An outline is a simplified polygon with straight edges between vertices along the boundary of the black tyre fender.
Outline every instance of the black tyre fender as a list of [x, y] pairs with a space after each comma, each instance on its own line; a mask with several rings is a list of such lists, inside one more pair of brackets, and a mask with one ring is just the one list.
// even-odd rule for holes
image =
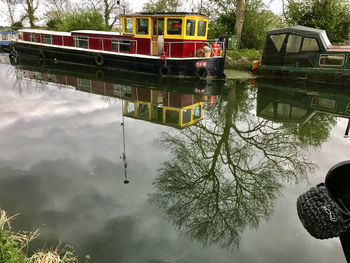
[[335, 81], [338, 82], [342, 81], [343, 79], [343, 74], [341, 73], [336, 73], [335, 76]]
[[197, 69], [196, 67], [195, 74], [195, 75], [198, 79], [205, 78], [208, 76], [208, 72], [207, 68], [203, 67], [198, 67]]
[[45, 55], [44, 51], [40, 50], [39, 53], [39, 59], [41, 64], [46, 64], [46, 53]]
[[103, 80], [104, 79], [104, 75], [105, 75], [103, 70], [97, 70], [96, 72], [96, 76], [98, 79], [102, 79]]
[[102, 54], [100, 53], [99, 53], [95, 55], [95, 62], [98, 66], [102, 66], [104, 63], [104, 58]]
[[162, 65], [159, 69], [159, 75], [161, 76], [165, 76], [169, 75], [170, 71], [171, 71], [170, 68], [166, 65]]

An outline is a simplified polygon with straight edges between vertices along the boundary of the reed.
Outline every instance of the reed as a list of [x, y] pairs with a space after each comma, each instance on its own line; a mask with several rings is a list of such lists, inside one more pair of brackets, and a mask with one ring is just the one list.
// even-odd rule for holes
[[53, 249], [42, 249], [33, 253], [30, 257], [28, 254], [28, 249], [29, 243], [33, 240], [38, 237], [38, 231], [30, 232], [23, 232], [25, 231], [17, 232], [13, 231], [11, 225], [11, 221], [19, 215], [8, 216], [4, 210], [0, 209], [0, 262], [9, 263], [77, 263], [78, 259], [74, 256], [73, 249], [68, 246], [64, 246], [60, 243]]

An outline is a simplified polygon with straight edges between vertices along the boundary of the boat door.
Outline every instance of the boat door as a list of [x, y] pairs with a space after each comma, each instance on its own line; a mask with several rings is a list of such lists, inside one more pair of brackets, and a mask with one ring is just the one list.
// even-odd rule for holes
[[153, 18], [152, 21], [152, 40], [151, 45], [152, 55], [160, 55], [163, 53], [164, 47], [164, 18]]

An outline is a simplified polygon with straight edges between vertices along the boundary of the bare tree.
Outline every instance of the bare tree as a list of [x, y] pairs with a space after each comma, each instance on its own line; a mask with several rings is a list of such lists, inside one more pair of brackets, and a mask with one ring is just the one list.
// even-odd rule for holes
[[128, 1], [116, 0], [105, 0], [101, 1], [97, 0], [89, 0], [92, 7], [102, 13], [102, 14], [104, 18], [105, 25], [110, 29], [111, 29], [117, 24], [119, 19], [120, 19], [120, 15], [127, 13], [131, 11], [130, 6]]
[[20, 2], [20, 0], [2, 0], [2, 1], [6, 6], [6, 10], [2, 10], [3, 15], [8, 16], [11, 27], [16, 22], [15, 13], [17, 7]]
[[70, 13], [72, 6], [70, 0], [46, 0], [46, 6], [48, 10], [56, 13], [58, 17], [59, 16], [64, 17], [69, 13]]
[[37, 16], [36, 18], [35, 14], [39, 6], [40, 0], [23, 0], [22, 3], [22, 5], [25, 11], [25, 13], [23, 17], [23, 19], [28, 19], [30, 27], [33, 28], [35, 28], [35, 21], [37, 20]]

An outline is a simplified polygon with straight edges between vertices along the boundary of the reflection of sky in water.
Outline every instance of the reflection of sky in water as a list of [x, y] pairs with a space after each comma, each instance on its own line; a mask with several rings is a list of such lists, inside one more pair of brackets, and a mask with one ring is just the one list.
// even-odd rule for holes
[[[45, 240], [61, 240], [74, 246], [80, 255], [90, 254], [94, 262], [274, 262], [345, 262], [338, 239], [319, 241], [309, 236], [297, 218], [295, 203], [297, 196], [310, 187], [306, 184], [298, 186], [288, 184], [283, 191], [283, 196], [277, 200], [272, 219], [268, 222], [262, 221], [258, 230], [247, 229], [242, 236], [239, 250], [231, 252], [214, 247], [204, 249], [201, 245], [187, 240], [185, 236], [175, 230], [173, 225], [167, 222], [161, 212], [147, 202], [152, 189], [152, 181], [156, 177], [159, 164], [167, 159], [167, 153], [154, 143], [160, 131], [172, 132], [171, 128], [132, 119], [126, 117], [126, 147], [128, 162], [129, 185], [124, 185], [122, 163], [120, 158], [122, 151], [121, 104], [119, 100], [108, 104], [98, 95], [88, 94], [68, 89], [60, 89], [52, 85], [44, 91], [31, 88], [24, 90], [22, 96], [12, 87], [14, 79], [9, 78], [7, 74], [8, 66], [0, 65], [0, 90], [2, 95], [0, 99], [0, 206], [11, 213], [22, 213], [13, 224], [27, 230], [38, 228]], [[332, 132], [330, 139], [310, 158], [319, 165], [318, 177], [309, 179], [312, 185], [322, 180], [329, 167], [348, 156], [347, 146], [349, 142], [342, 137], [346, 124], [344, 120], [339, 120], [338, 125]]]

